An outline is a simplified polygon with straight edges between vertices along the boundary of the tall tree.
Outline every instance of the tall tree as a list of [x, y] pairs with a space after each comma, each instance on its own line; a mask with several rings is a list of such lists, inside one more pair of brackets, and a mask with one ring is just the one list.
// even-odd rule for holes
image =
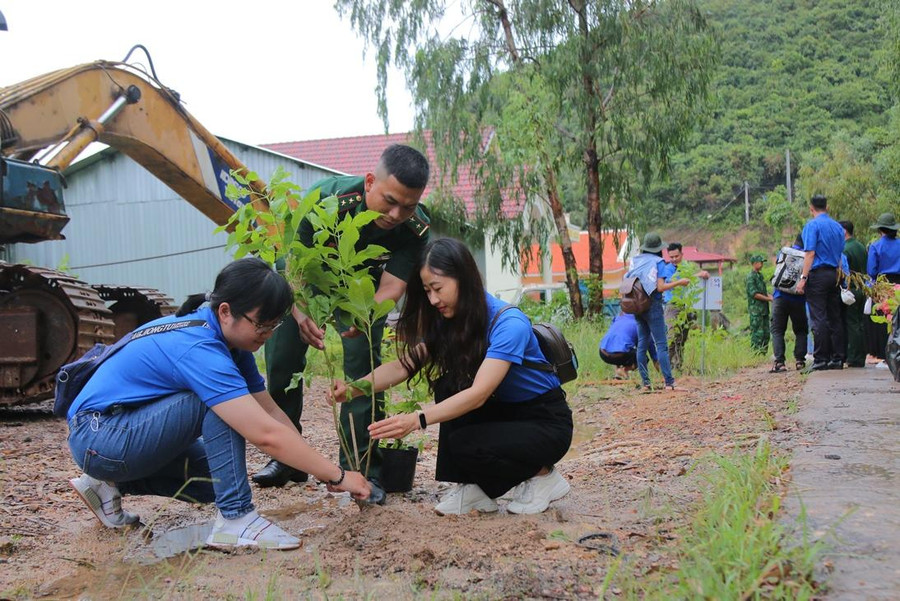
[[[582, 179], [590, 244], [590, 272], [602, 279], [602, 232], [605, 227], [628, 227], [639, 213], [632, 187], [647, 183], [667, 169], [670, 153], [681, 144], [706, 110], [711, 75], [718, 58], [717, 41], [692, 0], [462, 0], [337, 0], [337, 7], [376, 51], [377, 58], [379, 107], [387, 128], [385, 92], [389, 64], [404, 70], [415, 102], [417, 131], [430, 130], [439, 167], [450, 185], [460, 170], [468, 170], [478, 183], [479, 223], [489, 225], [506, 263], [518, 261], [534, 236], [545, 243], [539, 221], [510, 217], [510, 196], [540, 199], [550, 210], [566, 264], [567, 283], [575, 316], [582, 315], [578, 278], [560, 194], [562, 174], [575, 173]], [[599, 312], [603, 302], [599, 289], [589, 301], [590, 312]], [[460, 15], [447, 16], [448, 6], [459, 7]], [[486, 146], [486, 138], [498, 143]]]

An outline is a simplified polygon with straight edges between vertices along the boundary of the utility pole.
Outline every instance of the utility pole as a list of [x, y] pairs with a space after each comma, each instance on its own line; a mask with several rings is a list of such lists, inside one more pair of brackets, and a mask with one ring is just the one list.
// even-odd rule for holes
[[744, 189], [745, 211], [745, 224], [749, 224], [750, 219], [749, 218], [749, 189], [748, 182], [744, 181]]
[[786, 176], [787, 198], [789, 203], [792, 203], [792, 191], [791, 174], [790, 151], [788, 148], [786, 151]]

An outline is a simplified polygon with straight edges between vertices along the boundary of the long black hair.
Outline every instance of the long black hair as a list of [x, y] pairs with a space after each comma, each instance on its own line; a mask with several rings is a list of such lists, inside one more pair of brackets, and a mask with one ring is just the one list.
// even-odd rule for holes
[[207, 299], [207, 292], [190, 295], [175, 315], [180, 316], [193, 312], [204, 302], [208, 300], [214, 312], [226, 301], [234, 314], [245, 315], [258, 308], [256, 320], [263, 323], [272, 321], [284, 316], [293, 303], [293, 293], [287, 281], [269, 265], [257, 257], [247, 257], [231, 262], [220, 271], [216, 279], [214, 288]]
[[[397, 337], [398, 355], [405, 368], [412, 374], [420, 373], [434, 390], [434, 381], [443, 376], [448, 378], [447, 384], [459, 390], [470, 386], [487, 350], [487, 305], [484, 286], [476, 263], [471, 253], [463, 243], [453, 238], [438, 238], [427, 244], [407, 286], [406, 301], [397, 325]], [[446, 319], [428, 301], [421, 274], [423, 268], [445, 277], [456, 279], [458, 296], [453, 317]], [[423, 341], [428, 353], [427, 362], [412, 350]]]

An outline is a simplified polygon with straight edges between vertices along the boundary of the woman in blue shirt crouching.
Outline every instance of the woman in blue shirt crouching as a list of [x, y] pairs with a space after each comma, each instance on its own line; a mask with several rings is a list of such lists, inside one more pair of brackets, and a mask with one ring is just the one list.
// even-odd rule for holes
[[252, 354], [263, 345], [291, 307], [294, 297], [286, 280], [259, 258], [245, 258], [230, 263], [218, 275], [213, 292], [190, 296], [175, 316], [162, 317], [139, 329], [188, 320], [190, 325], [132, 339], [100, 365], [75, 399], [68, 413], [70, 451], [84, 474], [70, 483], [103, 525], [114, 528], [137, 524], [139, 517], [121, 509], [121, 495], [158, 495], [193, 502], [217, 504], [218, 515], [206, 545], [219, 548], [252, 547], [290, 549], [298, 547], [301, 541], [259, 515], [254, 508], [246, 471], [245, 452], [247, 440], [275, 459], [316, 476], [334, 490], [349, 491], [357, 498], [367, 498], [371, 489], [362, 474], [345, 471], [308, 445], [269, 395]]
[[[413, 414], [399, 414], [369, 425], [373, 439], [400, 438], [415, 430], [440, 422], [436, 480], [455, 483], [434, 508], [440, 515], [498, 511], [497, 499], [509, 492], [512, 499], [505, 508], [512, 513], [526, 514], [539, 513], [569, 492], [570, 486], [554, 467], [570, 448], [573, 430], [572, 415], [556, 374], [522, 365], [526, 363], [547, 363], [527, 316], [517, 309], [500, 312], [506, 304], [486, 292], [474, 258], [463, 243], [451, 238], [441, 238], [428, 243], [407, 287], [407, 298], [397, 326], [398, 359], [380, 366], [361, 380], [371, 380], [377, 393], [417, 375], [426, 381], [436, 401]], [[335, 382], [334, 399], [342, 402], [348, 397], [347, 383]], [[349, 396], [358, 396], [364, 392], [351, 386]]]

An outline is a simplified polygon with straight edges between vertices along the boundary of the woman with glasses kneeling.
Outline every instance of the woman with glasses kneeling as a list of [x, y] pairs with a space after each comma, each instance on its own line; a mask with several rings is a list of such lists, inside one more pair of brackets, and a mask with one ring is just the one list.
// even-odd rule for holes
[[294, 297], [286, 280], [258, 258], [245, 258], [230, 263], [218, 275], [213, 292], [190, 296], [175, 316], [163, 317], [137, 329], [126, 344], [99, 366], [68, 409], [70, 450], [84, 474], [70, 483], [103, 525], [116, 528], [138, 523], [139, 517], [121, 509], [121, 495], [159, 495], [192, 502], [217, 504], [217, 519], [205, 544], [216, 548], [251, 547], [294, 549], [301, 541], [259, 515], [253, 505], [245, 461], [246, 440], [281, 462], [315, 475], [334, 491], [349, 491], [355, 498], [366, 499], [371, 491], [363, 475], [345, 471], [309, 446], [273, 401], [256, 366], [253, 353], [263, 345], [291, 307]]
[[[514, 488], [507, 511], [521, 514], [539, 513], [569, 492], [569, 483], [553, 467], [569, 450], [573, 429], [572, 416], [556, 374], [524, 366], [523, 362], [546, 363], [527, 316], [517, 309], [500, 312], [505, 303], [486, 293], [476, 264], [469, 250], [458, 240], [443, 238], [428, 243], [407, 287], [407, 297], [397, 327], [397, 360], [384, 364], [360, 380], [372, 380], [377, 393], [417, 375], [426, 380], [437, 402], [413, 414], [399, 414], [368, 426], [373, 439], [400, 438], [429, 424], [440, 423], [436, 479], [456, 483], [434, 509], [440, 514], [465, 514], [471, 511], [490, 512], [499, 510], [496, 500]], [[337, 381], [332, 392], [337, 402], [364, 392]]]

